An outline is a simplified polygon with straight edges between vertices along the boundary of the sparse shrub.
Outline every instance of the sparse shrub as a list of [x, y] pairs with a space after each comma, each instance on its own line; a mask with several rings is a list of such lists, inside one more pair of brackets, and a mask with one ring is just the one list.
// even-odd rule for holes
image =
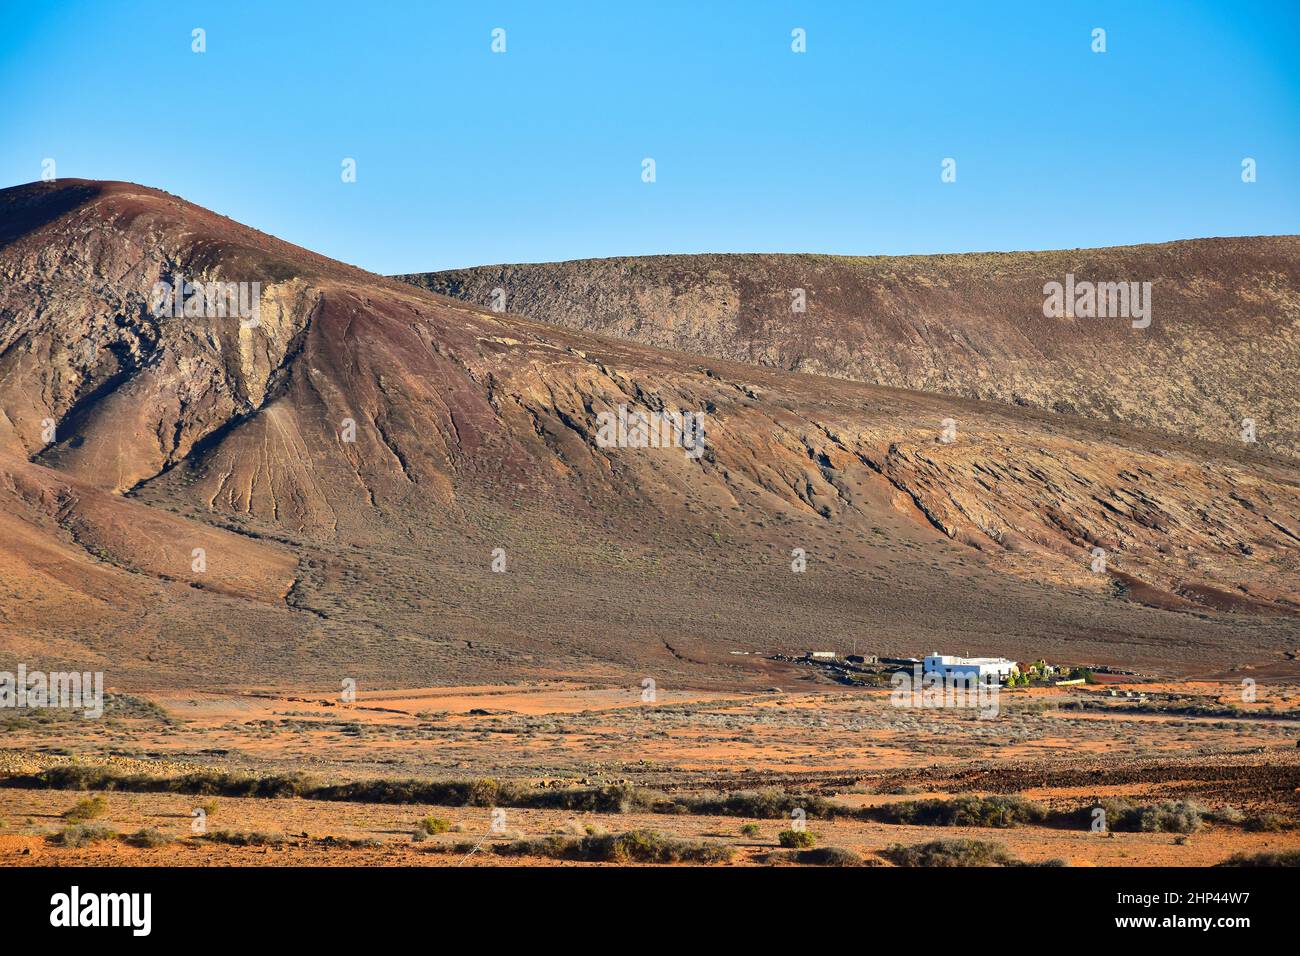
[[840, 847], [828, 846], [824, 847], [798, 850], [795, 854], [796, 863], [825, 866], [859, 866], [863, 864], [862, 857], [854, 851]]
[[237, 846], [279, 846], [285, 843], [287, 839], [284, 835], [257, 831], [252, 832], [214, 831], [207, 834], [205, 838], [213, 842]]
[[1016, 796], [998, 796], [980, 797], [968, 796], [951, 799], [933, 799], [905, 801], [865, 809], [860, 813], [863, 818], [887, 823], [954, 826], [1012, 827], [1022, 823], [1040, 823], [1048, 818], [1048, 811], [1041, 805]]
[[589, 837], [570, 837], [558, 834], [553, 834], [544, 837], [521, 839], [506, 843], [493, 845], [490, 851], [503, 856], [537, 856], [551, 858], [576, 858], [578, 847]]
[[314, 841], [315, 845], [326, 848], [347, 848], [351, 849], [362, 848], [375, 848], [382, 845], [380, 841], [374, 838], [351, 838], [332, 836], [320, 837]]
[[104, 815], [108, 809], [108, 801], [101, 795], [96, 795], [92, 797], [80, 800], [69, 809], [62, 814], [63, 818], [73, 823], [78, 823], [96, 819]]
[[432, 816], [427, 816], [421, 820], [417, 826], [417, 831], [427, 835], [434, 835], [447, 832], [451, 829], [451, 822], [443, 818]]
[[787, 829], [778, 833], [778, 842], [782, 847], [791, 848], [809, 848], [815, 846], [816, 838], [812, 831]]
[[1143, 832], [1156, 832], [1191, 833], [1201, 829], [1203, 807], [1192, 801], [1163, 801], [1155, 805], [1142, 807], [1138, 809], [1137, 829]]
[[469, 784], [467, 799], [468, 805], [488, 807], [493, 806], [497, 803], [498, 795], [501, 791], [501, 786], [495, 779], [478, 779]]
[[1216, 810], [1207, 810], [1204, 814], [1205, 819], [1215, 823], [1238, 824], [1242, 823], [1245, 819], [1245, 814], [1240, 810], [1231, 806], [1226, 806]]
[[1071, 814], [1072, 822], [1077, 826], [1088, 828], [1092, 826], [1096, 809], [1100, 808], [1103, 812], [1107, 831], [1120, 831], [1136, 829], [1132, 824], [1136, 819], [1136, 806], [1122, 797], [1108, 797], [1096, 801], [1078, 809]]
[[760, 831], [760, 827], [756, 824], [752, 823], [748, 823], [741, 826], [739, 830], [740, 833], [745, 836], [752, 837], [759, 835]]
[[114, 768], [76, 765], [63, 765], [45, 769], [37, 774], [9, 777], [4, 782], [5, 786], [53, 789], [146, 792], [161, 792], [248, 797], [279, 797], [302, 796], [315, 786], [305, 777], [297, 774], [258, 777], [208, 770], [172, 777], [124, 773]]
[[492, 852], [506, 856], [540, 856], [550, 858], [622, 863], [632, 862], [661, 863], [689, 862], [696, 863], [716, 863], [731, 860], [733, 849], [723, 844], [681, 840], [666, 836], [655, 831], [635, 830], [619, 835], [593, 835], [576, 838], [554, 835], [493, 845]]
[[154, 848], [166, 845], [174, 841], [172, 837], [155, 827], [147, 827], [139, 830], [127, 837], [126, 841], [133, 846], [144, 848]]
[[201, 771], [174, 778], [161, 778], [167, 790], [172, 792], [191, 793], [209, 796], [220, 796], [274, 798], [306, 796], [317, 786], [305, 775], [296, 773], [258, 777], [215, 771]]
[[301, 795], [315, 799], [383, 803], [426, 804], [444, 806], [489, 806], [568, 810], [578, 812], [625, 813], [637, 810], [657, 810], [666, 799], [662, 794], [622, 784], [603, 787], [558, 789], [534, 787], [509, 781], [481, 780], [440, 782], [409, 780], [373, 780], [317, 787]]
[[984, 867], [1013, 865], [1015, 861], [1001, 843], [966, 839], [943, 839], [907, 847], [897, 844], [882, 852], [885, 857], [898, 866], [915, 867]]
[[16, 775], [0, 780], [0, 787], [119, 791], [261, 798], [299, 797], [318, 800], [402, 804], [422, 804], [453, 807], [492, 806], [615, 814], [636, 812], [734, 816], [762, 819], [789, 819], [794, 809], [802, 808], [808, 817], [827, 819], [854, 812], [819, 795], [786, 793], [775, 789], [675, 797], [623, 783], [596, 787], [553, 788], [489, 779], [466, 781], [434, 781], [411, 779], [378, 779], [323, 785], [302, 774], [253, 776], [208, 770], [173, 777], [123, 773], [113, 768], [66, 765], [47, 769], [32, 775]]
[[1266, 852], [1255, 854], [1236, 854], [1216, 865], [1223, 867], [1300, 867], [1300, 850], [1287, 850], [1289, 851]]
[[1205, 808], [1194, 801], [1164, 801], [1150, 805], [1136, 805], [1123, 798], [1114, 797], [1103, 799], [1080, 809], [1072, 815], [1074, 823], [1081, 826], [1091, 826], [1094, 809], [1099, 806], [1104, 810], [1107, 829], [1116, 832], [1155, 832], [1192, 833], [1200, 829]]
[[118, 834], [113, 830], [103, 825], [87, 824], [73, 824], [65, 827], [51, 838], [53, 842], [66, 847], [80, 847], [115, 838]]
[[1284, 829], [1286, 824], [1284, 819], [1279, 815], [1271, 813], [1261, 813], [1251, 815], [1244, 820], [1244, 829], [1250, 832], [1278, 832]]
[[802, 809], [808, 818], [829, 819], [846, 811], [823, 796], [810, 794], [792, 794], [770, 788], [759, 790], [740, 791], [724, 794], [709, 794], [678, 798], [678, 803], [694, 814], [725, 816], [738, 816], [759, 819], [789, 819], [795, 809]]

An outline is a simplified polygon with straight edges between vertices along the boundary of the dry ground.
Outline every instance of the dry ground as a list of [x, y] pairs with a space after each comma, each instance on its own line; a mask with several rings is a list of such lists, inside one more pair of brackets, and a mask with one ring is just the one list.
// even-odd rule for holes
[[[629, 783], [675, 795], [767, 787], [826, 796], [850, 808], [932, 796], [1017, 793], [1055, 810], [1074, 810], [1102, 797], [1122, 796], [1138, 803], [1192, 799], [1215, 811], [1231, 805], [1247, 815], [1274, 814], [1286, 828], [1276, 832], [1251, 832], [1239, 825], [1212, 823], [1185, 837], [1165, 832], [1098, 835], [1081, 826], [1028, 825], [1007, 829], [899, 825], [844, 818], [808, 821], [820, 844], [849, 848], [874, 861], [888, 847], [956, 836], [997, 840], [1027, 863], [1058, 859], [1077, 866], [1212, 865], [1231, 855], [1300, 848], [1300, 690], [1291, 685], [1260, 685], [1258, 701], [1228, 718], [1215, 711], [1241, 701], [1236, 685], [1206, 682], [1004, 691], [997, 718], [982, 721], [966, 711], [895, 708], [887, 691], [814, 685], [803, 691], [743, 688], [731, 693], [661, 690], [654, 702], [642, 702], [640, 686], [611, 687], [552, 680], [524, 684], [363, 692], [352, 706], [322, 694], [265, 691], [246, 695], [162, 693], [148, 699], [115, 697], [104, 721], [9, 719], [0, 775], [28, 773], [62, 763], [106, 764], [127, 771], [166, 776], [208, 767], [260, 774], [306, 772], [318, 780], [509, 778], [558, 786]], [[507, 833], [492, 834], [490, 808], [217, 796], [208, 829], [283, 835], [280, 846], [229, 846], [190, 836], [190, 811], [210, 799], [183, 794], [107, 792], [108, 810], [97, 822], [125, 835], [152, 826], [177, 839], [164, 847], [141, 849], [116, 839], [77, 849], [56, 846], [48, 837], [65, 825], [61, 815], [86, 793], [0, 786], [0, 862], [7, 864], [505, 865], [551, 862], [532, 857], [503, 859], [485, 852], [435, 852], [435, 848], [557, 833], [620, 832], [640, 828], [734, 847], [736, 865], [764, 863], [786, 821], [723, 816], [505, 808]], [[421, 843], [411, 839], [418, 820], [432, 814], [452, 828]], [[1146, 692], [1145, 701], [1108, 696], [1111, 688]], [[357, 848], [323, 840], [377, 841]]]

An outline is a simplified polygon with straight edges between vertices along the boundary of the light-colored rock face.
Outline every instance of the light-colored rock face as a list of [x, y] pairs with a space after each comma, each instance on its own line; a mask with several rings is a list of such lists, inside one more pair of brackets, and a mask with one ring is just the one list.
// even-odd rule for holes
[[[261, 261], [252, 270], [237, 246], [222, 247], [222, 230], [234, 225], [206, 213], [213, 235], [201, 236], [169, 227], [180, 203], [163, 201], [156, 192], [123, 186], [95, 196], [42, 229], [39, 241], [19, 241], [5, 250], [0, 305], [6, 319], [0, 330], [0, 363], [4, 367], [3, 414], [9, 425], [9, 447], [89, 481], [123, 492], [184, 458], [201, 438], [236, 415], [248, 414], [262, 404], [275, 375], [310, 312], [310, 296], [302, 279], [278, 279], [304, 265]], [[190, 282], [260, 282], [258, 327], [246, 329], [238, 316], [159, 314], [152, 299], [157, 282], [176, 283], [181, 277]], [[51, 439], [49, 422], [59, 424]]]
[[[485, 267], [398, 277], [426, 288], [486, 307], [502, 288], [509, 311], [572, 329], [609, 334], [665, 348], [884, 385], [957, 395], [1118, 422], [1219, 443], [1239, 442], [1244, 418], [1253, 419], [1257, 441], [1274, 452], [1300, 453], [1300, 237], [1262, 237], [1204, 240], [1108, 249], [1028, 253], [865, 258], [788, 255], [663, 256]], [[1151, 325], [1140, 329], [1124, 318], [1043, 317], [1045, 284], [1064, 281], [1069, 273], [1080, 282], [1151, 282]], [[796, 290], [803, 290], [803, 312], [796, 311]]]
[[[1300, 611], [1300, 479], [1292, 462], [1259, 446], [1216, 446], [1019, 408], [703, 358], [493, 313], [326, 260], [154, 191], [115, 183], [91, 187], [67, 205], [64, 184], [5, 191], [0, 202], [28, 202], [26, 227], [0, 237], [0, 430], [13, 488], [66, 486], [38, 509], [0, 502], [0, 513], [60, 553], [62, 589], [80, 594], [86, 634], [105, 635], [136, 619], [143, 581], [160, 617], [144, 616], [152, 647], [223, 648], [222, 664], [245, 681], [278, 674], [368, 674], [409, 684], [473, 680], [550, 668], [685, 668], [698, 680], [721, 678], [727, 669], [682, 661], [724, 659], [726, 647], [775, 651], [815, 634], [860, 635], [868, 653], [923, 652], [959, 633], [962, 646], [1008, 656], [1125, 662], [1205, 673], [1245, 662], [1285, 666]], [[153, 281], [173, 273], [262, 283], [258, 327], [231, 318], [157, 319], [147, 307]], [[618, 409], [701, 412], [707, 445], [697, 458], [678, 448], [598, 447], [599, 414]], [[41, 572], [26, 544], [9, 554], [36, 600]], [[115, 513], [113, 503], [166, 516], [167, 523], [135, 536], [140, 511]], [[217, 577], [194, 577], [184, 556], [202, 546]], [[920, 323], [905, 334], [930, 337], [911, 354], [920, 362], [943, 331]], [[40, 633], [40, 614], [22, 614], [21, 640]], [[722, 283], [705, 295], [716, 309], [732, 307]], [[102, 601], [118, 574], [130, 599]], [[508, 574], [489, 570], [496, 549], [507, 555]], [[221, 623], [212, 624], [214, 593], [228, 603]], [[969, 326], [965, 350], [991, 349]], [[0, 623], [0, 648], [21, 638]], [[809, 571], [792, 570], [794, 552], [806, 554]], [[682, 314], [693, 336], [711, 328]], [[43, 441], [43, 420], [56, 423], [54, 441]], [[93, 497], [95, 522], [76, 519]]]

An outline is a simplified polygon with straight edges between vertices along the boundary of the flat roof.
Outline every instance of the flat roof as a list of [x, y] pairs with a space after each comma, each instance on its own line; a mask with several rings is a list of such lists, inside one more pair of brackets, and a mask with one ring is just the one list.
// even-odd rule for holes
[[948, 655], [930, 655], [926, 660], [932, 660], [937, 657], [943, 664], [969, 664], [973, 665], [984, 664], [1015, 664], [1016, 662], [1012, 660], [1004, 658], [964, 658]]

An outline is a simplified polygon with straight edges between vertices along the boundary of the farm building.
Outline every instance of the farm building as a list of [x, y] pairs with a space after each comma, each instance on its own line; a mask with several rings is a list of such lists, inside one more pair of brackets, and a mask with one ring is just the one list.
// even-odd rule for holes
[[972, 679], [986, 681], [991, 677], [1000, 681], [1020, 671], [1016, 661], [1000, 658], [965, 658], [940, 654], [936, 651], [924, 659], [923, 668], [925, 673], [938, 672], [946, 678], [954, 678], [963, 680]]

